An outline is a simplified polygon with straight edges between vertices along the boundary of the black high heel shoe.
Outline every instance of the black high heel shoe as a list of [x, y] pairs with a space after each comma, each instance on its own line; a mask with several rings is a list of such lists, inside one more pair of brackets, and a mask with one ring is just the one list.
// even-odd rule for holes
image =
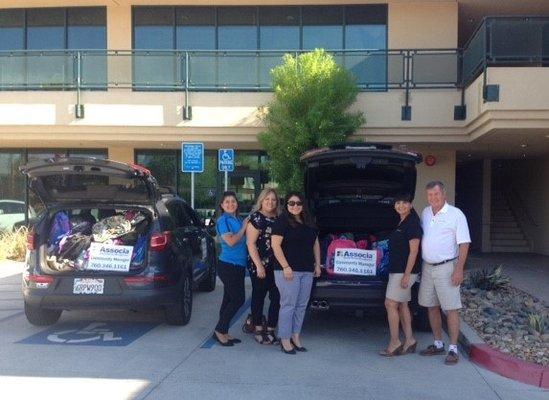
[[286, 350], [281, 342], [280, 347], [282, 352], [286, 354], [290, 354], [294, 355], [296, 354], [296, 350], [292, 348], [292, 350]]
[[292, 338], [290, 341], [292, 345], [293, 345], [295, 350], [299, 352], [307, 352], [307, 350], [306, 348], [302, 346], [297, 346], [294, 342]]
[[233, 342], [229, 340], [226, 342], [222, 342], [216, 334], [215, 331], [212, 336], [212, 338], [218, 342], [221, 346], [227, 346], [225, 347], [234, 346], [234, 344]]

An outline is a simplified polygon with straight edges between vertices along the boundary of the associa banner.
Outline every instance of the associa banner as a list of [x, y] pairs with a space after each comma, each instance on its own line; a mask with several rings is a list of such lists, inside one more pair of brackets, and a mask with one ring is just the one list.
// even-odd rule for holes
[[130, 266], [133, 246], [126, 246], [98, 243], [91, 243], [89, 256], [90, 256], [87, 269], [90, 270], [122, 272], [128, 272]]
[[367, 250], [347, 248], [338, 249], [335, 250], [334, 265], [334, 273], [338, 274], [372, 276], [376, 275], [376, 270], [377, 252], [374, 250]]

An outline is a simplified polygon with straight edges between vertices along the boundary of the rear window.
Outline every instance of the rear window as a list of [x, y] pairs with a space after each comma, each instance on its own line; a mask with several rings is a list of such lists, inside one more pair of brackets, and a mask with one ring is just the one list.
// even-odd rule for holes
[[352, 196], [361, 195], [365, 198], [381, 198], [397, 194], [401, 192], [407, 192], [414, 183], [414, 170], [410, 166], [398, 165], [369, 165], [365, 168], [358, 167], [354, 164], [347, 164], [334, 167], [333, 165], [316, 168], [312, 168], [309, 176], [309, 180], [315, 183], [315, 191], [322, 197], [335, 195], [337, 197]]
[[114, 199], [121, 202], [128, 201], [144, 201], [150, 198], [145, 182], [140, 179], [111, 177], [95, 175], [77, 174], [56, 174], [58, 175], [44, 176], [39, 179], [42, 181], [44, 191], [45, 191], [49, 199], [62, 201], [83, 199], [90, 200], [97, 200]]

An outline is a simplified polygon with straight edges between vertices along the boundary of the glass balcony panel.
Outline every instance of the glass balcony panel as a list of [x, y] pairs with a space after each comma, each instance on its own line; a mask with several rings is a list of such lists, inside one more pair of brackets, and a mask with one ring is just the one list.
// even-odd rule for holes
[[412, 54], [412, 82], [416, 85], [457, 85], [458, 81], [458, 57], [457, 52], [450, 52], [438, 53], [428, 52], [422, 53]]
[[74, 69], [75, 61], [72, 53], [58, 52], [48, 52], [44, 53], [38, 52], [32, 52], [27, 55], [26, 60], [27, 84], [29, 88], [52, 89], [63, 89], [74, 85]]
[[343, 63], [342, 65], [347, 69], [355, 76], [357, 83], [361, 88], [372, 89], [386, 89], [387, 73], [387, 56], [386, 52], [348, 52], [341, 56]]
[[81, 83], [84, 88], [97, 89], [106, 88], [107, 84], [107, 52], [81, 52]]
[[485, 45], [486, 41], [486, 25], [482, 24], [481, 26], [469, 42], [463, 52], [462, 69], [462, 84], [468, 84], [473, 79], [480, 70], [485, 61], [486, 47]]
[[271, 70], [276, 67], [283, 63], [283, 59], [284, 53], [280, 52], [266, 53], [262, 53], [258, 61], [259, 63], [259, 82], [261, 89], [267, 90], [272, 88], [272, 83]]
[[181, 86], [181, 78], [176, 53], [172, 52], [140, 52], [138, 51], [134, 53], [133, 59], [134, 75], [133, 86], [137, 89], [160, 89], [173, 89], [177, 86]]
[[26, 59], [23, 53], [18, 52], [16, 53], [0, 53], [0, 89], [23, 88], [26, 83], [26, 75], [25, 71]]
[[213, 89], [218, 87], [219, 81], [217, 72], [218, 66], [218, 56], [216, 52], [207, 53], [209, 52], [189, 52], [189, 86], [192, 88], [198, 88]]
[[544, 18], [507, 18], [498, 19], [494, 18], [489, 21], [491, 33], [490, 38], [489, 59], [495, 61], [522, 61], [527, 62], [531, 60], [541, 60], [543, 56], [548, 57], [549, 43], [549, 20]]
[[218, 64], [219, 68], [218, 72], [219, 76], [219, 83], [222, 88], [257, 88], [259, 85], [259, 65], [257, 53], [245, 53], [227, 53], [219, 55]]
[[388, 77], [387, 84], [391, 87], [401, 87], [405, 85], [405, 61], [404, 54], [400, 53], [389, 53], [387, 57], [388, 68], [387, 69]]

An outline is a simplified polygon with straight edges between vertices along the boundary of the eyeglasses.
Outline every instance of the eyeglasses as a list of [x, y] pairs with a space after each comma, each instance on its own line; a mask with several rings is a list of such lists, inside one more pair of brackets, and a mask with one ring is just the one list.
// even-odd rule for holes
[[287, 205], [292, 207], [295, 206], [302, 206], [303, 204], [303, 202], [301, 201], [289, 201], [288, 200]]

